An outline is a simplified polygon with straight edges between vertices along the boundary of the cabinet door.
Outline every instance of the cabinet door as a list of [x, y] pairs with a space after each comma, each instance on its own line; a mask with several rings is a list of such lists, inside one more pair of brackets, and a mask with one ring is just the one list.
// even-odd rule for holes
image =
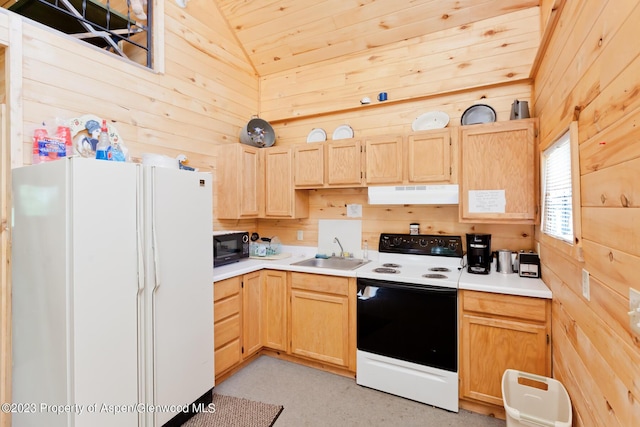
[[412, 184], [437, 182], [448, 183], [452, 182], [451, 141], [450, 130], [442, 130], [425, 132], [410, 134], [407, 138], [407, 181]]
[[294, 188], [293, 177], [293, 152], [291, 148], [283, 147], [272, 147], [263, 149], [264, 155], [265, 206], [264, 209], [264, 218], [298, 218], [308, 216], [308, 192], [303, 190], [297, 191]]
[[492, 404], [502, 406], [501, 380], [505, 369], [514, 369], [545, 376], [549, 375], [547, 368], [547, 331], [545, 325], [513, 320], [499, 319], [468, 314], [464, 314], [462, 321], [462, 340], [465, 344], [461, 346], [463, 364], [461, 373], [462, 381], [461, 397], [470, 398]]
[[263, 273], [263, 335], [263, 340], [264, 346], [276, 350], [286, 351], [287, 325], [287, 273], [283, 271], [277, 271], [265, 270]]
[[349, 367], [348, 340], [348, 297], [307, 291], [291, 289], [291, 353], [297, 355], [345, 367]]
[[262, 348], [262, 291], [261, 276], [260, 272], [243, 275], [243, 286], [242, 293], [243, 297], [242, 324], [243, 358], [247, 358]]
[[386, 137], [373, 138], [365, 140], [365, 178], [367, 184], [402, 184], [403, 166], [402, 158], [403, 154], [403, 140], [402, 136], [390, 136]]
[[216, 151], [217, 155], [216, 179], [217, 187], [216, 196], [217, 200], [216, 213], [217, 218], [224, 219], [255, 218], [260, 215], [260, 210], [263, 184], [259, 149], [242, 144], [225, 144], [217, 147]]
[[342, 142], [333, 142], [326, 144], [326, 170], [327, 184], [331, 186], [363, 186], [362, 171], [362, 157], [361, 142], [358, 140], [349, 140]]
[[265, 216], [293, 216], [293, 187], [292, 158], [291, 149], [277, 147], [264, 150], [264, 170], [265, 192], [265, 206], [264, 210]]
[[320, 143], [314, 143], [316, 144], [296, 145], [294, 148], [294, 179], [296, 187], [307, 188], [322, 187], [324, 184], [324, 144]]
[[537, 201], [535, 165], [535, 119], [528, 119], [460, 127], [460, 166], [461, 170], [460, 189], [460, 222], [525, 223], [535, 223], [537, 215]]

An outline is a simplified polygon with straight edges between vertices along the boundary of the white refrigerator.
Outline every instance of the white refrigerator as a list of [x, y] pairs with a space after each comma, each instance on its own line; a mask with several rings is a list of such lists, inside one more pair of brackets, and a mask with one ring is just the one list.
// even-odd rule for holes
[[[48, 163], [14, 169], [12, 177], [13, 216], [12, 237], [12, 338], [13, 358], [12, 399], [17, 410], [12, 417], [14, 427], [36, 426], [95, 427], [153, 427], [175, 422], [188, 411], [207, 409], [214, 383], [212, 209], [212, 183], [211, 174], [73, 157]], [[205, 406], [186, 406], [201, 398]]]

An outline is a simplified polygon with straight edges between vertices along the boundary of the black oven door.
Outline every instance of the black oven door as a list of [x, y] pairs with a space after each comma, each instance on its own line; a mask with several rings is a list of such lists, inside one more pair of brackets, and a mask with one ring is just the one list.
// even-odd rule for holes
[[357, 278], [357, 346], [359, 350], [449, 371], [457, 372], [457, 347], [458, 343], [457, 312], [457, 288], [451, 288], [409, 284], [371, 279]]

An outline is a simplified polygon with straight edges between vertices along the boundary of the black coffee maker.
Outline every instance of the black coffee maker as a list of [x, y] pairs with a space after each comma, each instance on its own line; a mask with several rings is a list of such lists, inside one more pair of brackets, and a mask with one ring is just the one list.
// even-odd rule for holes
[[467, 272], [475, 274], [490, 274], [492, 259], [491, 244], [491, 234], [466, 234], [467, 250]]

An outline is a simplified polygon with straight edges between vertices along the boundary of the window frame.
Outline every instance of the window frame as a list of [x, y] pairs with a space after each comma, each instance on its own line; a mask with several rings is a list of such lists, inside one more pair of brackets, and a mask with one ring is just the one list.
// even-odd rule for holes
[[[581, 211], [581, 198], [580, 175], [578, 122], [573, 121], [546, 147], [540, 149], [540, 195], [541, 205], [540, 232], [539, 234], [541, 243], [545, 244], [568, 253], [577, 260], [583, 262], [582, 244]], [[570, 159], [571, 164], [572, 212], [573, 237], [571, 242], [559, 238], [544, 232], [545, 198], [546, 181], [545, 172], [545, 153], [550, 149], [567, 133], [569, 137]]]

